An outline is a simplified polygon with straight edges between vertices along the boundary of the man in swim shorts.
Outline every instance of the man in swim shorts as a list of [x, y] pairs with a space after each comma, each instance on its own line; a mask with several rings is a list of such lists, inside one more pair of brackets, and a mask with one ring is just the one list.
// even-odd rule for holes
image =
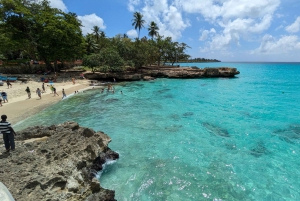
[[29, 87], [27, 86], [28, 87], [24, 90], [26, 91], [28, 95], [28, 99], [32, 98], [31, 97], [31, 93]]
[[3, 101], [4, 102], [8, 102], [7, 95], [7, 93], [3, 91], [2, 90], [1, 94]]

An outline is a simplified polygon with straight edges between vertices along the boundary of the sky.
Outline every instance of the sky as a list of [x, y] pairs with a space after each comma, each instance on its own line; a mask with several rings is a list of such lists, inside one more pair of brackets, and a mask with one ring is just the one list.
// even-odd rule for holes
[[140, 33], [140, 38], [148, 35], [148, 26], [152, 20], [159, 26], [159, 34], [166, 37], [171, 36], [174, 41], [187, 44], [190, 48], [187, 49], [187, 53], [193, 58], [199, 58], [218, 59], [225, 62], [233, 61], [240, 62], [300, 62], [300, 0], [49, 0], [51, 6], [58, 8], [66, 12], [71, 12], [76, 13], [83, 26], [82, 28], [83, 34], [92, 33], [92, 27], [96, 25], [105, 33], [107, 37], [113, 37], [119, 34], [126, 34], [133, 39], [137, 37], [138, 33], [132, 25], [132, 21], [134, 12], [140, 12], [146, 22]]

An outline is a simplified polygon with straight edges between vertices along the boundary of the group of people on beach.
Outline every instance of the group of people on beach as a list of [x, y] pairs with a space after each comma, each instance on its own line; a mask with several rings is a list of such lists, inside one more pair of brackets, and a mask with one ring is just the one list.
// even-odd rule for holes
[[[45, 87], [43, 82], [42, 86], [42, 90], [39, 88], [36, 89], [36, 93], [40, 99], [43, 98], [41, 97], [42, 93], [46, 93]], [[51, 93], [53, 93], [55, 97], [56, 95], [59, 96], [59, 94], [57, 92], [55, 87], [53, 86], [55, 85], [48, 85], [46, 86], [50, 87]], [[27, 88], [25, 89], [26, 93], [27, 91], [28, 99], [31, 99], [31, 91], [28, 85]], [[65, 98], [66, 96], [65, 90], [63, 88], [62, 90], [62, 95], [63, 97], [61, 98]]]

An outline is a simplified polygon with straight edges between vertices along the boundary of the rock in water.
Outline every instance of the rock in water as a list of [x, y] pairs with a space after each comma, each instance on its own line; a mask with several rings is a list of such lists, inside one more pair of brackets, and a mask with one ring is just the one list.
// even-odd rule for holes
[[29, 128], [17, 133], [16, 140], [16, 150], [9, 153], [0, 155], [1, 166], [0, 175], [0, 179], [6, 186], [17, 201], [43, 201], [49, 200], [53, 201], [70, 200], [78, 201], [83, 200], [91, 200], [114, 201], [114, 191], [105, 189], [101, 187], [97, 179], [94, 178], [94, 173], [98, 171], [102, 170], [102, 165], [108, 160], [114, 160], [120, 157], [108, 147], [108, 143], [112, 140], [107, 135], [101, 132], [96, 132], [91, 129], [81, 127], [75, 122], [66, 122], [59, 125], [53, 125], [48, 127], [38, 126]]
[[230, 136], [229, 132], [225, 129], [211, 123], [205, 122], [201, 124], [210, 132], [218, 136], [225, 137], [230, 137]]

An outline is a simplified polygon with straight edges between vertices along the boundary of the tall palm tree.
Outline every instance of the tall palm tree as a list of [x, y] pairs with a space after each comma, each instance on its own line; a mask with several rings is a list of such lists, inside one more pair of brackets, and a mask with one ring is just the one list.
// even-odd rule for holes
[[154, 21], [152, 21], [149, 26], [148, 29], [149, 32], [148, 35], [153, 38], [152, 39], [152, 41], [154, 36], [158, 36], [158, 31], [159, 29], [157, 25]]
[[98, 42], [100, 34], [100, 27], [97, 26], [93, 26], [93, 30], [92, 28], [94, 36], [96, 37], [96, 41]]
[[101, 31], [100, 34], [101, 39], [102, 38], [106, 38], [106, 35], [104, 31]]
[[144, 27], [145, 20], [143, 20], [143, 15], [139, 12], [135, 12], [134, 15], [134, 19], [131, 21], [133, 21], [132, 26], [136, 27], [134, 28], [139, 30], [138, 37], [138, 39], [140, 34], [140, 30], [143, 26]]
[[85, 36], [86, 44], [86, 50], [88, 55], [92, 53], [95, 53], [98, 49], [99, 48], [98, 45], [93, 37], [93, 35], [91, 34], [87, 34], [86, 38]]

